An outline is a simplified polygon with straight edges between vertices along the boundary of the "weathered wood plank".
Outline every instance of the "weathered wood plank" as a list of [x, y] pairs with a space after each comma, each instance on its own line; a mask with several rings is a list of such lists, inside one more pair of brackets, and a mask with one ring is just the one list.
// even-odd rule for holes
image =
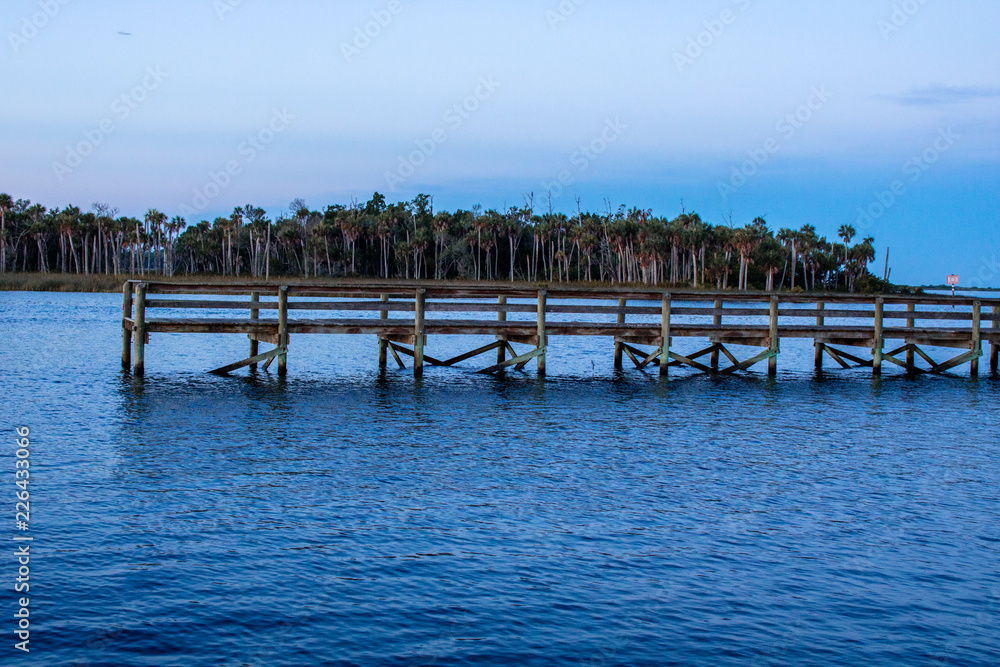
[[641, 363], [636, 355], [636, 350], [627, 344], [623, 344], [623, 350], [627, 355], [633, 363], [637, 369], [641, 368]]
[[974, 352], [978, 351], [979, 355], [970, 359], [970, 376], [976, 379], [979, 375], [979, 357], [982, 353], [981, 339], [980, 335], [981, 323], [981, 302], [977, 301], [973, 303], [973, 313], [971, 341], [971, 347]]
[[868, 367], [873, 365], [873, 361], [867, 360], [864, 359], [851, 354], [844, 351], [835, 349], [828, 346], [828, 350], [835, 352], [837, 356], [841, 357], [862, 366]]
[[[723, 313], [721, 312], [724, 304], [722, 300], [716, 300], [713, 305], [714, 307], [713, 320], [712, 322], [713, 326], [719, 326], [720, 328], [723, 323]], [[716, 345], [711, 353], [710, 364], [713, 369], [719, 369], [719, 347]]]
[[539, 290], [537, 294], [537, 329], [536, 333], [538, 341], [538, 347], [539, 353], [535, 355], [537, 366], [537, 372], [539, 376], [544, 376], [546, 372], [546, 364], [545, 351], [547, 347], [546, 318], [547, 296], [546, 290]]
[[261, 362], [267, 361], [283, 352], [282, 348], [276, 348], [269, 351], [217, 369], [210, 371], [211, 373], [219, 375], [226, 375], [241, 368], [249, 366], [255, 366]]
[[[495, 349], [504, 350], [504, 341], [497, 341], [447, 360], [440, 364], [444, 366], [452, 366], [463, 361], [479, 356]], [[505, 359], [499, 359], [497, 363], [502, 363]]]
[[277, 346], [279, 343], [279, 339], [277, 334], [254, 334], [247, 334], [248, 339], [260, 343], [262, 342]]
[[[385, 371], [387, 364], [387, 356], [388, 340], [383, 336], [379, 336], [378, 341], [378, 366], [381, 371]], [[380, 298], [380, 304], [384, 305], [389, 303], [389, 298], [387, 294], [382, 294]], [[388, 319], [388, 310], [382, 310], [379, 314], [379, 319], [384, 321], [384, 320]]]
[[[914, 351], [911, 347], [907, 346], [905, 361], [907, 370], [911, 371], [916, 368], [915, 364]], [[906, 325], [908, 328], [912, 328], [916, 326], [915, 316], [906, 320]], [[912, 303], [906, 306], [908, 313], [915, 314], [916, 310], [916, 304]]]
[[[1000, 362], [1000, 340], [993, 338], [994, 342], [991, 343], [990, 364], [991, 374], [998, 375], [998, 362]], [[992, 308], [993, 322], [993, 329], [1000, 332], [1000, 305], [994, 305]]]
[[[814, 341], [814, 366], [816, 370], [822, 370], [824, 357], [824, 344], [818, 341]], [[819, 302], [817, 305], [817, 315], [815, 323], [817, 327], [823, 327], [825, 324], [825, 302]]]
[[[259, 343], [254, 337], [250, 337], [250, 349], [249, 358], [253, 358], [259, 354]], [[250, 312], [250, 320], [259, 320], [259, 308], [252, 305]], [[251, 304], [259, 304], [260, 300], [260, 295], [258, 292], [254, 292], [251, 296]], [[251, 371], [255, 371], [257, 367], [257, 363], [253, 361], [250, 365]]]
[[[415, 359], [416, 351], [405, 347], [396, 343], [391, 343], [391, 345], [396, 351]], [[435, 366], [446, 366], [451, 365], [446, 362], [442, 361], [430, 356], [425, 353], [423, 357], [424, 361]]]
[[884, 321], [883, 317], [884, 311], [884, 299], [877, 297], [875, 307], [874, 330], [874, 344], [872, 352], [873, 358], [872, 368], [874, 377], [882, 375], [882, 369], [884, 342], [883, 333]]
[[288, 286], [281, 286], [278, 292], [278, 331], [279, 347], [280, 351], [276, 358], [278, 366], [277, 371], [279, 376], [285, 376], [287, 373], [287, 350], [289, 343], [288, 304]]
[[419, 378], [423, 375], [424, 365], [425, 323], [424, 319], [425, 307], [426, 291], [422, 289], [417, 289], [415, 296], [414, 344], [414, 365], [413, 369], [415, 378]]
[[[670, 348], [671, 340], [671, 315], [672, 299], [670, 293], [664, 293], [661, 298], [661, 330], [662, 346], [659, 352], [659, 356], [661, 360], [660, 367], [660, 376], [663, 377], [667, 376], [669, 372]], [[652, 360], [652, 356], [645, 360], [643, 367]]]
[[768, 358], [768, 374], [772, 377], [776, 376], [777, 372], [777, 360], [780, 349], [780, 342], [778, 330], [779, 322], [779, 304], [777, 296], [772, 296], [770, 302], [769, 333], [769, 348], [774, 354]]
[[729, 367], [720, 372], [725, 375], [732, 374], [739, 371], [745, 370], [762, 361], [768, 359], [776, 353], [770, 349], [767, 349], [757, 355], [747, 360]]
[[147, 287], [147, 283], [138, 283], [135, 287], [135, 301], [134, 312], [135, 330], [133, 338], [133, 375], [141, 378], [144, 374], [144, 349], [147, 333], [145, 315], [145, 304]]
[[718, 342], [719, 349], [727, 358], [732, 364], [739, 364], [738, 359], [726, 348], [724, 344]]
[[398, 365], [399, 369], [405, 370], [405, 365], [397, 352], [396, 345], [394, 344], [390, 344], [389, 349]]
[[847, 369], [851, 368], [850, 364], [846, 361], [840, 356], [839, 351], [827, 345], [821, 343], [823, 350], [824, 351], [840, 364], [842, 368]]
[[936, 365], [931, 370], [932, 373], [941, 373], [963, 364], [979, 358], [982, 354], [982, 350], [972, 350], [956, 357], [952, 359]]
[[[614, 350], [614, 367], [617, 371], [622, 369], [622, 356], [623, 352], [622, 343], [616, 339]], [[616, 324], [623, 325], [626, 321], [626, 315], [627, 299], [619, 299], [618, 304], [619, 313], [617, 315]]]
[[932, 368], [938, 364], [924, 351], [916, 344], [911, 344], [911, 348], [927, 362]]
[[490, 374], [511, 366], [519, 365], [522, 367], [526, 363], [532, 359], [536, 359], [545, 354], [545, 348], [541, 347], [519, 356], [508, 360], [477, 372], [479, 374]]
[[123, 286], [123, 294], [122, 315], [123, 319], [122, 328], [122, 337], [121, 360], [123, 370], [129, 370], [131, 363], [132, 341], [132, 307], [133, 291], [131, 282], [125, 282]]
[[[691, 357], [681, 355], [674, 352], [670, 352], [670, 358], [681, 363], [692, 367], [705, 373], [711, 374], [715, 374], [716, 370], [709, 366], [704, 365], [697, 362]], [[661, 367], [663, 365], [661, 361]]]

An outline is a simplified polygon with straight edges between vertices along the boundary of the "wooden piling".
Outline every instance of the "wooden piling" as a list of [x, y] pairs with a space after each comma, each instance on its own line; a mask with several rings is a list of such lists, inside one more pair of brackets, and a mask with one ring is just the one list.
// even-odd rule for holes
[[[915, 366], [915, 355], [914, 350], [910, 347], [907, 348], [905, 356], [905, 368], [908, 373], [912, 373]], [[906, 321], [906, 328], [915, 328], [916, 321], [915, 318], [908, 317]], [[911, 303], [907, 305], [907, 313], [916, 313], [916, 303]]]
[[[378, 361], [378, 366], [380, 371], [385, 371], [387, 366], [387, 355], [389, 342], [387, 338], [380, 337], [378, 341], [379, 350]], [[388, 310], [380, 310], [379, 317], [380, 320], [384, 320], [388, 319]], [[382, 304], [386, 304], [389, 302], [389, 298], [387, 294], [383, 294], [379, 297]]]
[[417, 289], [415, 295], [414, 345], [414, 377], [419, 378], [423, 376], [424, 358], [425, 320], [424, 316], [425, 312], [425, 304], [426, 292], [422, 289]]
[[[1000, 361], [1000, 343], [994, 341], [991, 346], [990, 368], [993, 375], [998, 375], [998, 361]], [[993, 318], [993, 329], [1000, 329], [1000, 306], [994, 306], [992, 310]]]
[[778, 336], [778, 296], [771, 296], [770, 300], [769, 317], [769, 334], [770, 350], [773, 354], [768, 359], [768, 372], [769, 376], [773, 377], [777, 375], [777, 354], [780, 349], [780, 342]]
[[662, 340], [660, 354], [660, 358], [659, 373], [661, 377], [665, 377], [669, 375], [671, 324], [671, 293], [664, 293], [662, 297], [661, 314], [661, 336]]
[[[971, 350], [974, 352], [981, 352], [981, 302], [977, 300], [973, 302], [972, 323], [972, 331]], [[977, 356], [970, 360], [970, 376], [977, 379], [979, 375], [979, 360]]]
[[[249, 358], [256, 358], [259, 354], [259, 342], [255, 337], [251, 336]], [[250, 319], [255, 320], [259, 319], [259, 309], [251, 307], [250, 312]], [[259, 292], [251, 292], [251, 304], [259, 303], [260, 299], [260, 295]], [[251, 363], [249, 366], [251, 372], [256, 371], [257, 369], [257, 363]]]
[[289, 343], [288, 324], [288, 286], [283, 286], [279, 288], [278, 297], [278, 346], [282, 351], [278, 353], [277, 362], [277, 372], [280, 378], [287, 374], [287, 347]]
[[[816, 370], [820, 371], [823, 369], [824, 357], [824, 350], [825, 342], [814, 342], [814, 365]], [[822, 315], [817, 315], [816, 320], [816, 324], [818, 327], [825, 326], [825, 317]], [[817, 311], [825, 311], [825, 302], [817, 302]]]
[[546, 358], [545, 349], [547, 345], [546, 328], [546, 316], [547, 294], [546, 290], [538, 290], [537, 318], [537, 348], [543, 351], [536, 358], [538, 376], [544, 376], [546, 372]]
[[123, 286], [123, 296], [122, 311], [123, 315], [122, 330], [122, 347], [121, 354], [122, 368], [127, 371], [131, 365], [132, 331], [132, 324], [123, 322], [126, 319], [132, 320], [132, 304], [133, 294], [131, 282], [126, 282]]
[[[506, 360], [505, 358], [506, 352], [505, 345], [500, 345], [497, 349], [497, 364], [501, 364]], [[498, 313], [498, 321], [503, 322], [507, 321], [507, 314], [505, 310], [500, 310]], [[504, 306], [507, 304], [507, 297], [502, 295], [498, 297], [498, 306]], [[501, 337], [501, 342], [505, 342], [507, 337]]]
[[144, 375], [144, 349], [146, 336], [145, 307], [147, 283], [140, 283], [136, 286], [135, 293], [135, 300], [134, 317], [135, 327], [133, 337], [133, 376], [140, 377]]
[[[614, 368], [617, 370], [622, 370], [623, 350], [623, 344], [620, 342], [616, 342], [614, 352]], [[622, 325], [626, 323], [626, 316], [624, 309], [627, 304], [627, 299], [618, 299], [618, 307], [623, 310], [617, 314], [617, 324]]]
[[[711, 353], [710, 360], [710, 367], [714, 369], [719, 369], [719, 363], [720, 353], [718, 349], [716, 349]], [[713, 315], [713, 326], [722, 326], [722, 316], [720, 312]], [[721, 310], [723, 306], [722, 300], [716, 300], [714, 303], [714, 309]]]
[[878, 297], [875, 303], [873, 350], [873, 376], [880, 376], [882, 373], [882, 369], [884, 345], [884, 298]]

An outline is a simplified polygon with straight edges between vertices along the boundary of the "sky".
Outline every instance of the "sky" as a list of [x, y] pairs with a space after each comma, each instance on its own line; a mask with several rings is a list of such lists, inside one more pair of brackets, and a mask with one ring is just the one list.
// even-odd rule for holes
[[744, 224], [761, 214], [774, 229], [810, 224], [832, 240], [843, 223], [877, 239], [874, 271], [881, 275], [887, 247], [894, 282], [937, 285], [956, 272], [964, 285], [1000, 287], [1000, 3], [990, 0], [709, 0], [698, 2], [627, 0], [334, 1], [186, 0], [157, 1], [5, 0], [0, 5], [0, 86], [0, 190], [53, 207], [104, 202], [137, 217], [152, 207], [197, 223], [251, 202], [277, 216], [297, 197], [315, 209], [383, 193], [392, 202], [430, 193], [437, 209], [521, 207], [532, 193], [536, 210], [597, 211], [633, 205], [667, 217], [694, 210], [711, 224]]

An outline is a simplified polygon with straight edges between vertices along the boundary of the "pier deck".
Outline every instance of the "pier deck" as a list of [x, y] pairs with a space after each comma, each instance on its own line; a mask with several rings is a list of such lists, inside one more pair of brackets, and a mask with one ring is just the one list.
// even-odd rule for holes
[[[912, 373], [939, 373], [967, 364], [975, 377], [984, 345], [990, 345], [990, 370], [996, 375], [1000, 340], [1000, 300], [934, 295], [871, 296], [824, 293], [806, 294], [774, 294], [672, 290], [648, 288], [596, 288], [555, 285], [495, 284], [452, 284], [425, 282], [353, 283], [279, 286], [263, 284], [202, 285], [130, 281], [123, 286], [122, 365], [138, 377], [144, 373], [145, 347], [152, 333], [243, 334], [251, 339], [248, 358], [213, 370], [219, 374], [278, 361], [277, 372], [284, 376], [292, 336], [321, 334], [370, 335], [378, 338], [379, 366], [384, 370], [390, 353], [400, 367], [406, 367], [400, 355], [412, 358], [413, 373], [419, 377], [426, 365], [450, 366], [496, 350], [496, 363], [478, 372], [491, 373], [510, 368], [521, 370], [533, 359], [540, 375], [545, 373], [545, 358], [550, 336], [589, 336], [613, 338], [616, 368], [626, 356], [637, 368], [657, 365], [664, 376], [672, 366], [686, 365], [708, 374], [738, 373], [767, 360], [770, 374], [776, 373], [781, 338], [813, 339], [817, 370], [828, 356], [841, 367], [866, 366], [879, 375], [885, 363], [895, 364]], [[493, 337], [494, 342], [444, 362], [425, 354], [428, 336], [469, 335]], [[671, 349], [674, 339], [703, 339], [708, 347], [686, 355]], [[949, 359], [935, 362], [923, 347], [952, 348], [962, 351]], [[749, 346], [763, 349], [741, 362], [730, 346]], [[187, 310], [184, 317], [156, 316], [168, 310]], [[205, 317], [190, 317], [190, 310], [208, 311]], [[511, 344], [528, 345], [520, 354]], [[261, 342], [274, 347], [261, 354]], [[853, 353], [842, 348], [865, 348]]]

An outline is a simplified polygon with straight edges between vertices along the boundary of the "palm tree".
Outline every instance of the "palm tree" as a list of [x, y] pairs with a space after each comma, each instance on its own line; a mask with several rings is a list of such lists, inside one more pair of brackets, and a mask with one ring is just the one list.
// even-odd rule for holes
[[790, 250], [791, 256], [791, 269], [792, 267], [790, 289], [794, 290], [795, 286], [797, 259], [797, 232], [788, 228], [781, 228], [775, 238], [786, 248]]
[[850, 247], [850, 243], [856, 234], [856, 230], [851, 224], [844, 224], [839, 227], [838, 233], [838, 237], [841, 238], [844, 244], [844, 264], [846, 265], [848, 258], [848, 251]]
[[756, 263], [765, 272], [766, 278], [765, 290], [769, 292], [774, 290], [774, 276], [780, 269], [784, 262], [784, 249], [780, 243], [774, 237], [770, 235], [761, 240], [755, 251]]
[[6, 273], [6, 254], [7, 242], [6, 213], [12, 209], [13, 205], [13, 199], [8, 193], [0, 193], [0, 273]]
[[156, 242], [153, 249], [155, 254], [156, 246], [161, 246], [161, 273], [165, 273], [166, 259], [166, 248], [161, 239], [163, 227], [168, 219], [167, 215], [158, 211], [157, 209], [149, 209], [145, 215], [145, 222], [151, 236], [155, 233]]

